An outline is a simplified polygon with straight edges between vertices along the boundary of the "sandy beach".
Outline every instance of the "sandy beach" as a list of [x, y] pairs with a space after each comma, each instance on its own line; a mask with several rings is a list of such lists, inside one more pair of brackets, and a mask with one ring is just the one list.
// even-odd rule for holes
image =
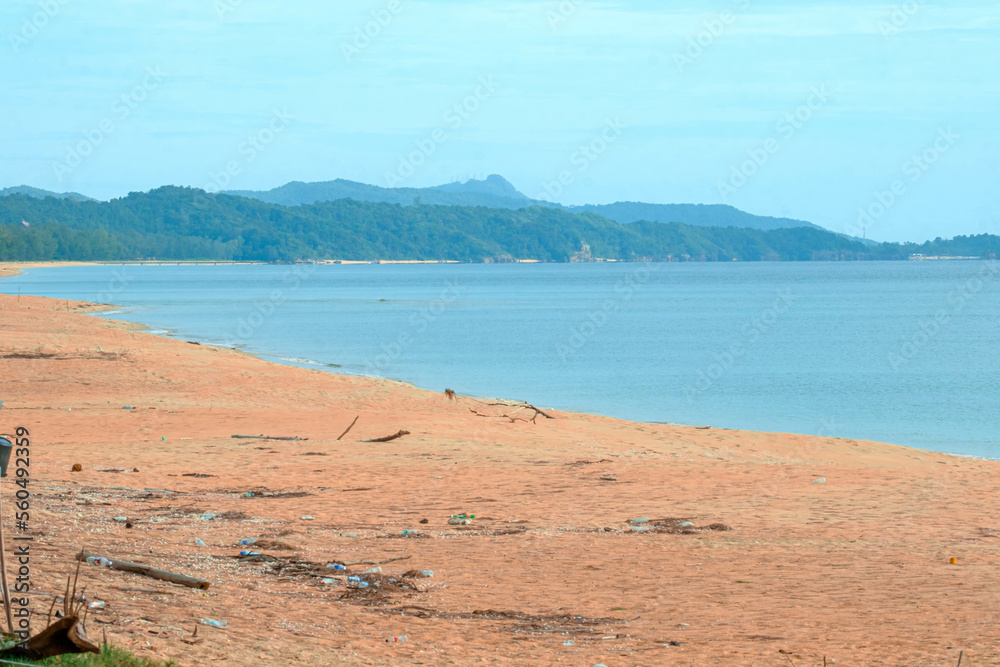
[[[202, 591], [94, 566], [83, 569], [88, 598], [106, 601], [106, 609], [90, 613], [88, 631], [144, 655], [191, 665], [696, 665], [952, 665], [964, 650], [964, 665], [1000, 664], [998, 616], [1000, 463], [967, 459], [871, 442], [626, 422], [604, 417], [554, 412], [530, 420], [533, 410], [492, 406], [473, 398], [420, 390], [400, 383], [357, 378], [269, 363], [238, 352], [153, 336], [128, 325], [91, 317], [92, 304], [0, 295], [0, 434], [25, 426], [31, 437], [32, 606], [37, 630], [80, 549], [206, 579], [212, 587]], [[349, 588], [326, 563], [352, 563], [345, 574], [359, 574], [373, 564], [383, 563], [365, 590]], [[15, 487], [8, 478], [3, 487], [6, 529], [16, 535], [11, 509]], [[301, 440], [233, 439], [234, 434], [297, 437]], [[199, 625], [202, 617], [227, 621], [225, 630]], [[468, 525], [449, 525], [450, 516], [476, 514]], [[410, 434], [386, 443], [363, 442], [402, 431]], [[264, 555], [248, 562], [236, 558], [244, 548]], [[402, 577], [414, 569], [434, 571], [431, 578]], [[650, 518], [635, 531], [629, 521]]]

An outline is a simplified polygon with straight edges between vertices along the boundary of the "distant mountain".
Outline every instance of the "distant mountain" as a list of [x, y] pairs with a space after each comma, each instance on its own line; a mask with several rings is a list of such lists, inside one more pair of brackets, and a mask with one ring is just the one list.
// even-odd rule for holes
[[75, 192], [65, 193], [57, 193], [36, 188], [29, 186], [23, 185], [4, 189], [0, 189], [0, 197], [17, 194], [21, 194], [40, 199], [47, 197], [53, 197], [59, 199], [68, 199], [74, 201], [96, 201], [91, 198]]
[[316, 203], [348, 198], [363, 201], [412, 205], [416, 203], [438, 205], [483, 206], [489, 208], [519, 209], [537, 205], [553, 208], [561, 208], [575, 213], [592, 212], [622, 224], [644, 221], [655, 222], [678, 222], [689, 226], [734, 227], [767, 230], [802, 227], [823, 229], [806, 221], [753, 215], [725, 205], [665, 204], [653, 204], [626, 202], [604, 205], [563, 206], [527, 197], [500, 175], [491, 175], [484, 180], [472, 180], [425, 188], [385, 188], [339, 179], [334, 181], [314, 183], [293, 182], [266, 192], [252, 191], [231, 191], [224, 193], [286, 206], [310, 205]]
[[191, 188], [164, 187], [106, 202], [84, 202], [49, 197], [42, 199], [22, 194], [0, 197], [0, 261], [161, 259], [252, 260], [292, 262], [298, 260], [452, 260], [466, 262], [510, 262], [516, 258], [555, 262], [589, 261], [598, 258], [632, 261], [733, 261], [905, 259], [918, 254], [929, 258], [943, 255], [992, 258], [1000, 253], [1000, 237], [986, 235], [917, 244], [880, 244], [870, 247], [832, 232], [802, 227], [767, 231], [736, 227], [711, 227], [643, 221], [623, 225], [591, 212], [574, 213], [561, 208], [534, 206], [519, 210], [474, 206], [404, 205], [343, 199], [302, 206], [287, 207], [235, 196], [210, 194]]
[[472, 180], [465, 183], [454, 183], [428, 188], [386, 188], [340, 179], [332, 181], [311, 183], [292, 182], [269, 191], [228, 191], [224, 193], [258, 200], [284, 206], [306, 205], [349, 198], [360, 201], [406, 205], [423, 204], [431, 205], [476, 206], [505, 209], [518, 209], [533, 205], [555, 206], [549, 203], [530, 200], [502, 177], [494, 175], [482, 181]]
[[824, 229], [815, 224], [799, 220], [759, 216], [748, 213], [727, 205], [675, 204], [652, 204], [632, 202], [620, 202], [606, 205], [588, 205], [567, 207], [575, 213], [592, 212], [623, 224], [641, 221], [660, 222], [679, 222], [690, 226], [735, 227], [765, 230], [804, 227]]

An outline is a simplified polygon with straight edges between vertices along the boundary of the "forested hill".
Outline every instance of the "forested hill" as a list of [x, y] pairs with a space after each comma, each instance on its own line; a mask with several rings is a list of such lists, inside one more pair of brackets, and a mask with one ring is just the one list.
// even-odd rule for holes
[[19, 194], [0, 197], [0, 261], [178, 259], [292, 261], [313, 259], [505, 261], [513, 258], [563, 262], [590, 256], [580, 253], [586, 245], [595, 259], [729, 261], [856, 259], [904, 259], [914, 252], [929, 255], [961, 254], [979, 256], [1000, 252], [1000, 237], [984, 235], [918, 245], [884, 244], [872, 247], [816, 228], [799, 228], [765, 231], [742, 228], [693, 227], [675, 223], [643, 222], [620, 224], [592, 213], [575, 214], [557, 208], [533, 207], [517, 210], [477, 207], [424, 205], [410, 206], [347, 199], [291, 208], [230, 195], [212, 195], [196, 189], [165, 187], [107, 202], [39, 199]]

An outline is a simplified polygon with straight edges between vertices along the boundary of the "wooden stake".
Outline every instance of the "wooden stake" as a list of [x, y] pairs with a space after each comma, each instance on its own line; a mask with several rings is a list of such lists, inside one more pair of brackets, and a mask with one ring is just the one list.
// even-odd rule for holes
[[358, 415], [341, 435], [336, 440], [339, 441], [350, 432], [360, 418], [360, 415]]

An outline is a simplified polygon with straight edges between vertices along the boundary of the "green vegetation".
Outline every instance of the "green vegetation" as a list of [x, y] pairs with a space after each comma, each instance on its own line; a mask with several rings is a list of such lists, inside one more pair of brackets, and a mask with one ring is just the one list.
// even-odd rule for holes
[[138, 657], [125, 650], [107, 645], [103, 645], [101, 654], [82, 654], [64, 655], [38, 662], [15, 659], [5, 659], [11, 662], [28, 665], [43, 665], [47, 667], [171, 667], [176, 663], [170, 662], [162, 662]]
[[567, 262], [587, 244], [594, 257], [624, 260], [722, 261], [907, 259], [911, 254], [990, 257], [1000, 251], [1000, 236], [985, 235], [917, 244], [868, 244], [816, 228], [785, 228], [766, 231], [739, 227], [696, 227], [675, 223], [641, 222], [621, 224], [592, 213], [575, 214], [562, 209], [534, 206], [518, 210], [466, 206], [404, 205], [343, 199], [292, 208], [231, 195], [214, 195], [190, 188], [167, 187], [106, 202], [32, 197], [20, 194], [0, 198], [0, 261], [170, 259], [285, 261], [317, 259], [370, 260], [451, 260], [477, 262], [515, 258]]

